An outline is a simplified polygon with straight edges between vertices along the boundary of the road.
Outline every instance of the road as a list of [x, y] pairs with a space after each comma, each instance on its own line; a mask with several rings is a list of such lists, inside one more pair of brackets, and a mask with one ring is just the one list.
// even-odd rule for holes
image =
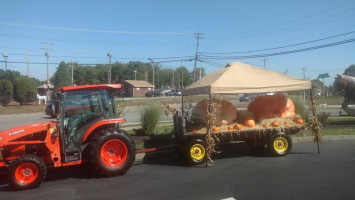
[[149, 200], [164, 199], [202, 199], [207, 200], [234, 199], [241, 200], [266, 199], [281, 200], [318, 199], [326, 200], [343, 199], [355, 199], [355, 175], [354, 171], [355, 161], [355, 140], [324, 143], [319, 156], [316, 152], [316, 146], [312, 143], [294, 143], [292, 153], [285, 157], [268, 157], [261, 153], [254, 152], [243, 143], [223, 147], [223, 152], [214, 157], [215, 166], [210, 167], [198, 166], [192, 167], [181, 164], [180, 159], [172, 154], [152, 155], [146, 158], [143, 164], [134, 165], [125, 176], [106, 178], [95, 178], [84, 168], [71, 168], [50, 170], [45, 181], [39, 188], [26, 191], [11, 191], [0, 176], [0, 199], [30, 200], [35, 199], [50, 200], [61, 199], [145, 199]]
[[[50, 120], [56, 120], [47, 116], [43, 113], [24, 114], [18, 115], [0, 115], [0, 130], [7, 130], [7, 129], [15, 127], [32, 123], [49, 121]], [[127, 124], [125, 125], [139, 124], [140, 122], [140, 114], [143, 107], [130, 106], [125, 108], [125, 114], [124, 119], [125, 117]], [[339, 114], [340, 106], [337, 106], [333, 107], [326, 107], [318, 108], [317, 112], [327, 112], [331, 113], [332, 116], [338, 116]], [[169, 117], [167, 117], [163, 114], [162, 113], [160, 121], [172, 121], [172, 115], [169, 115]], [[178, 110], [180, 106], [180, 105], [176, 104], [175, 106]]]

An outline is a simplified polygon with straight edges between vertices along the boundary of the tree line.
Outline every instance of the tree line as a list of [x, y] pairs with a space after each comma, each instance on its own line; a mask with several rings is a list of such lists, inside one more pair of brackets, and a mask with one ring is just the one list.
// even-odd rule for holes
[[[50, 81], [54, 86], [54, 92], [58, 88], [66, 86], [75, 85], [104, 84], [108, 83], [108, 76], [109, 66], [101, 64], [95, 66], [81, 65], [77, 62], [69, 63], [62, 61], [58, 66], [52, 77], [51, 76]], [[37, 87], [47, 82], [36, 79], [28, 77], [20, 74], [20, 72], [9, 70], [5, 74], [5, 70], [0, 69], [0, 105], [6, 106], [12, 99], [22, 104], [36, 101]], [[147, 81], [153, 84], [153, 66], [149, 63], [145, 63], [137, 61], [131, 61], [127, 63], [116, 62], [111, 64], [111, 83], [121, 83], [125, 80], [145, 80], [146, 75], [147, 73]], [[163, 67], [162, 65], [157, 64], [154, 66], [155, 84], [155, 88], [161, 88], [164, 86], [168, 86], [178, 88], [183, 84], [184, 87], [190, 85], [192, 82], [193, 77], [192, 72], [183, 66], [176, 68], [177, 69]], [[204, 76], [206, 73], [204, 68], [201, 68], [201, 76]]]

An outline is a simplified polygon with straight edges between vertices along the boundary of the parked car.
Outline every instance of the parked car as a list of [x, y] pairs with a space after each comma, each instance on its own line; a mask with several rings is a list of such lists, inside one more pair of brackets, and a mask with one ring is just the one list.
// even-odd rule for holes
[[57, 100], [53, 100], [55, 101], [50, 101], [48, 105], [47, 105], [45, 110], [45, 114], [50, 116], [53, 117], [57, 117], [57, 115], [59, 111], [59, 101]]
[[239, 98], [239, 101], [242, 102], [249, 102], [254, 100], [258, 95], [256, 94], [245, 94]]
[[179, 90], [171, 90], [171, 91], [166, 93], [165, 95], [168, 96], [181, 96], [181, 91]]
[[163, 90], [159, 93], [163, 96], [168, 96], [165, 94], [171, 91], [172, 90]]
[[159, 90], [153, 90], [155, 91], [150, 91], [145, 94], [146, 97], [158, 97], [162, 96], [161, 93], [161, 91]]

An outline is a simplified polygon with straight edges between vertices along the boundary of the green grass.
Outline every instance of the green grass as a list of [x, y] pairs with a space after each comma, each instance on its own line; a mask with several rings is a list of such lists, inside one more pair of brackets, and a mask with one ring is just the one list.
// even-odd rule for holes
[[0, 107], [0, 115], [18, 114], [34, 113], [38, 113], [45, 112], [45, 109], [46, 105], [11, 105], [12, 106]]

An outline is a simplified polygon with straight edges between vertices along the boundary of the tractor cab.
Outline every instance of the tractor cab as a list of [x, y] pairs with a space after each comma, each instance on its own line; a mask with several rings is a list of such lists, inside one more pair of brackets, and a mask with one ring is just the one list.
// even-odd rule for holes
[[87, 130], [94, 124], [103, 120], [112, 119], [116, 117], [116, 114], [114, 98], [117, 93], [117, 90], [112, 90], [98, 86], [99, 87], [89, 87], [84, 89], [79, 86], [72, 87], [66, 87], [59, 89], [60, 105], [59, 104], [60, 109], [58, 114], [59, 126], [61, 138], [60, 137], [64, 162], [68, 162], [77, 160], [81, 160], [81, 154], [85, 147], [82, 144], [83, 137]]

